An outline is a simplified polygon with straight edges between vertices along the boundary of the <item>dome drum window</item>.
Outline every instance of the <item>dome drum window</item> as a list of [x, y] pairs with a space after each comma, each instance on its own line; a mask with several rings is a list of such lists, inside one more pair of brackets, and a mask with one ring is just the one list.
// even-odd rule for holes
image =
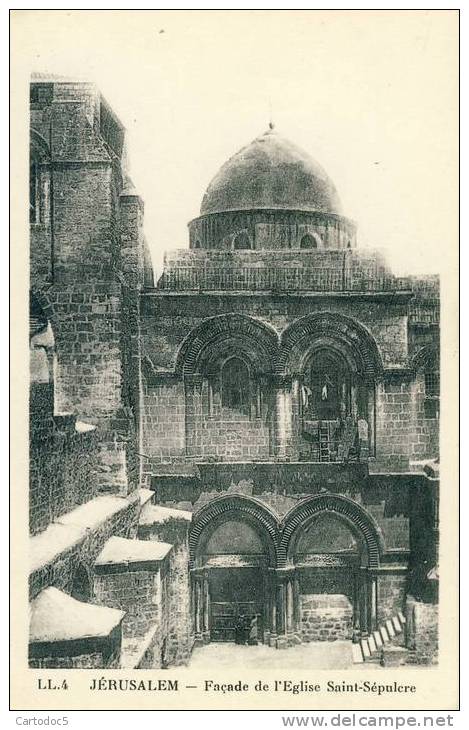
[[247, 250], [252, 249], [252, 245], [251, 240], [248, 234], [244, 231], [237, 234], [234, 239], [233, 244], [233, 248], [236, 250]]

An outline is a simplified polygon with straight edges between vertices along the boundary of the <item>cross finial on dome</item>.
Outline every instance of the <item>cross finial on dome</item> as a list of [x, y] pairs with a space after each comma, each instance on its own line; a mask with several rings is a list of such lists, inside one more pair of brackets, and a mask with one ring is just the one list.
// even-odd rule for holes
[[269, 122], [269, 128], [271, 131], [274, 130], [275, 126], [274, 122], [272, 120], [270, 121]]

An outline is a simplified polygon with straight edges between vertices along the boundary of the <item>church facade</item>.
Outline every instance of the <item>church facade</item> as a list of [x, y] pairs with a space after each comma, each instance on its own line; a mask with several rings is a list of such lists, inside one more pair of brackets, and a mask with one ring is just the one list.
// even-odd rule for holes
[[315, 641], [350, 641], [355, 661], [432, 663], [437, 657], [439, 369], [439, 278], [396, 277], [380, 252], [359, 248], [356, 224], [343, 214], [337, 189], [320, 165], [271, 127], [226, 162], [203, 194], [200, 215], [189, 223], [189, 247], [166, 253], [163, 272], [155, 279], [143, 230], [143, 203], [125, 172], [125, 130], [94, 85], [39, 77], [31, 85], [30, 223], [31, 227], [30, 393], [31, 666], [164, 667], [188, 662], [193, 648], [211, 642], [265, 643], [274, 649]]

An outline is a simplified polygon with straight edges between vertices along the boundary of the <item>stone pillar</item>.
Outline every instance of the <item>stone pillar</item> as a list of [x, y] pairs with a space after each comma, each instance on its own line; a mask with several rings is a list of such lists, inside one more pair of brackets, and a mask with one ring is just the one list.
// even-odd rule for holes
[[274, 384], [275, 405], [274, 412], [274, 455], [280, 460], [284, 460], [291, 455], [292, 451], [292, 383], [291, 379], [280, 378]]
[[202, 589], [203, 611], [203, 639], [204, 643], [210, 643], [210, 604], [209, 583], [208, 576], [209, 575], [205, 574], [202, 581]]
[[370, 383], [368, 387], [367, 421], [368, 421], [369, 450], [369, 456], [376, 456], [375, 432], [376, 410], [376, 392], [374, 383]]
[[203, 643], [203, 616], [204, 612], [203, 607], [203, 600], [202, 577], [200, 574], [193, 572], [192, 576], [193, 584], [194, 608], [194, 620], [195, 642], [197, 644]]
[[377, 575], [371, 574], [369, 577], [369, 599], [370, 607], [369, 605], [370, 625], [370, 632], [377, 630], [378, 626], [377, 618], [378, 612], [378, 605], [377, 607], [378, 596]]
[[294, 631], [298, 641], [301, 641], [301, 621], [300, 590], [299, 575], [295, 572], [293, 580], [293, 591], [294, 613]]
[[354, 643], [356, 643], [360, 640], [361, 630], [360, 597], [360, 570], [356, 569], [354, 573], [353, 588], [353, 621], [352, 638]]
[[190, 376], [185, 376], [184, 380], [185, 396], [185, 447], [187, 456], [198, 456], [200, 451], [200, 438], [199, 431], [201, 427], [202, 415], [202, 378], [198, 373]]
[[369, 632], [368, 599], [367, 568], [360, 568], [359, 585], [359, 597], [360, 619], [360, 632], [362, 636], [367, 636]]

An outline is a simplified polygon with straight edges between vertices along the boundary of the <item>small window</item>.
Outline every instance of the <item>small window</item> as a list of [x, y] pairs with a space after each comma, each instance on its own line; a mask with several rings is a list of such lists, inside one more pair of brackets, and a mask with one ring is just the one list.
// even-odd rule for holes
[[197, 249], [199, 249], [201, 246], [200, 240], [197, 239], [194, 244], [194, 248]]
[[240, 250], [243, 249], [252, 249], [251, 242], [249, 235], [245, 232], [240, 232], [242, 233], [237, 234], [234, 240], [234, 249]]
[[312, 249], [317, 248], [317, 242], [315, 238], [310, 234], [306, 234], [301, 238], [300, 247], [302, 249]]
[[239, 411], [247, 415], [250, 415], [250, 375], [248, 366], [240, 358], [234, 357], [226, 361], [222, 369], [222, 406]]

